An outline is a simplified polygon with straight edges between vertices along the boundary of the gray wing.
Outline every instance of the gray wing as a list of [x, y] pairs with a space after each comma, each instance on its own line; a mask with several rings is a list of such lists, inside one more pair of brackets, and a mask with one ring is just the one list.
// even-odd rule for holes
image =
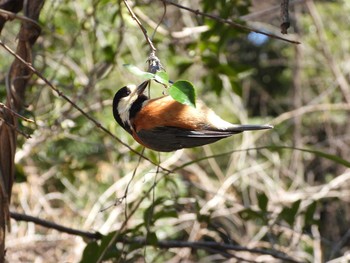
[[166, 152], [174, 151], [179, 149], [186, 148], [190, 148], [208, 144], [215, 142], [219, 140], [230, 136], [235, 133], [239, 133], [242, 131], [213, 131], [209, 130], [193, 131], [183, 129], [175, 127], [159, 127], [150, 131], [140, 130], [137, 134], [142, 141], [147, 145], [154, 150]]

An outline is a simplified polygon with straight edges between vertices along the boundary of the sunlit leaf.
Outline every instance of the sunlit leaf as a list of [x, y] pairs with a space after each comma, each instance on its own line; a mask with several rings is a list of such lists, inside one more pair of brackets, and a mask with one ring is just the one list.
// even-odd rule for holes
[[189, 81], [179, 80], [181, 81], [176, 81], [169, 89], [169, 95], [175, 100], [183, 104], [195, 107], [196, 103], [196, 94], [195, 89], [192, 83], [188, 82]]
[[139, 68], [133, 65], [129, 64], [124, 64], [123, 66], [130, 72], [137, 76], [141, 77], [145, 79], [150, 79], [154, 78], [154, 74], [140, 70]]
[[169, 84], [169, 78], [168, 74], [164, 71], [160, 71], [155, 74], [154, 79], [158, 82], [168, 86]]

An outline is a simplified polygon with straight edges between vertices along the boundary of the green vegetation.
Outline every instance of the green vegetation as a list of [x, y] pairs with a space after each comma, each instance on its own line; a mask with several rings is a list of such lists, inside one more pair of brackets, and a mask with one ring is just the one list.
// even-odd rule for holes
[[[48, 86], [38, 76], [34, 76], [26, 93], [26, 109], [19, 114], [34, 120], [35, 124], [20, 120], [20, 129], [32, 138], [18, 136], [16, 162], [17, 181], [13, 188], [11, 211], [21, 212], [79, 230], [100, 233], [101, 239], [81, 238], [32, 224], [12, 220], [12, 232], [7, 235], [7, 256], [9, 262], [30, 261], [39, 257], [53, 259], [45, 262], [95, 262], [102, 258], [117, 262], [223, 262], [228, 258], [241, 262], [271, 262], [278, 257], [284, 262], [322, 262], [341, 257], [349, 250], [350, 198], [350, 139], [349, 113], [350, 109], [349, 18], [350, 6], [347, 1], [325, 1], [290, 4], [291, 27], [283, 37], [300, 41], [299, 45], [239, 29], [167, 4], [164, 17], [152, 40], [166, 73], [147, 74], [147, 60], [151, 50], [142, 32], [130, 15], [123, 2], [99, 0], [53, 1], [47, 0], [40, 15], [41, 34], [34, 47], [34, 67], [61, 92], [99, 124], [94, 123]], [[152, 81], [150, 93], [153, 98], [168, 93], [191, 105], [196, 97], [204, 101], [224, 119], [233, 123], [272, 124], [276, 128], [268, 131], [246, 132], [207, 146], [160, 154], [142, 147], [114, 121], [112, 113], [112, 100], [116, 91], [127, 84], [140, 84], [145, 78], [158, 80], [161, 84]], [[179, 1], [185, 6], [279, 35], [279, 1]], [[163, 1], [128, 1], [150, 37], [164, 13]], [[1, 40], [15, 50], [18, 20], [7, 23]], [[13, 57], [0, 47], [1, 71], [7, 72]], [[98, 126], [105, 128], [127, 145], [149, 159], [143, 159]], [[1, 103], [5, 100], [5, 73], [0, 82]], [[170, 81], [176, 82], [168, 89], [161, 85]], [[273, 8], [278, 7], [263, 15], [258, 11]]]

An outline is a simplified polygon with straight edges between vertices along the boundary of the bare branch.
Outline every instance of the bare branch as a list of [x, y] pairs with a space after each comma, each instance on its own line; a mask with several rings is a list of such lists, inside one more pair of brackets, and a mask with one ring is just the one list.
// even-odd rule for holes
[[91, 232], [83, 231], [63, 226], [50, 221], [45, 220], [32, 216], [24, 214], [14, 212], [10, 211], [10, 217], [17, 221], [20, 221], [31, 222], [44, 227], [57, 230], [57, 231], [65, 233], [83, 237], [83, 238], [96, 239], [101, 239], [102, 235], [100, 233], [96, 232], [95, 233]]
[[287, 39], [283, 37], [278, 36], [274, 34], [267, 33], [257, 29], [247, 26], [240, 24], [229, 19], [224, 19], [215, 15], [210, 14], [202, 12], [199, 9], [195, 10], [191, 8], [172, 2], [174, 1], [166, 0], [162, 0], [169, 4], [173, 5], [179, 8], [186, 10], [195, 14], [198, 15], [212, 19], [221, 23], [230, 25], [232, 27], [241, 29], [246, 31], [253, 32], [260, 34], [265, 35], [269, 37], [277, 39], [291, 43], [296, 44], [300, 44], [300, 42], [292, 40]]
[[9, 127], [13, 130], [22, 135], [27, 139], [29, 139], [32, 137], [19, 129], [14, 125], [6, 120], [0, 116], [0, 120], [2, 121]]
[[[242, 246], [232, 244], [222, 243], [207, 241], [200, 241], [192, 242], [188, 241], [166, 240], [158, 241], [156, 245], [160, 248], [180, 248], [187, 247], [195, 249], [215, 249], [218, 251], [226, 252], [231, 251], [243, 251], [255, 254], [260, 254], [273, 256], [273, 257], [284, 260], [286, 262], [292, 262], [297, 263], [302, 262], [294, 259], [283, 253], [278, 251], [270, 250], [255, 248], [249, 248]], [[122, 241], [124, 242], [143, 245], [150, 245], [145, 238], [125, 240], [125, 237]]]
[[[119, 237], [113, 242], [129, 244], [136, 244], [144, 246], [148, 246], [150, 245], [165, 249], [172, 248], [182, 248], [186, 247], [194, 249], [200, 249], [213, 251], [217, 253], [222, 254], [227, 257], [237, 257], [229, 253], [231, 251], [244, 252], [248, 252], [254, 254], [269, 255], [275, 258], [283, 260], [286, 262], [298, 263], [301, 262], [279, 251], [256, 248], [248, 248], [243, 246], [231, 244], [207, 241], [196, 241], [196, 242], [172, 240], [160, 240], [155, 244], [148, 241], [144, 238], [133, 238]], [[103, 237], [100, 233], [96, 232], [88, 232], [66, 227], [46, 220], [40, 219], [36, 217], [31, 216], [14, 212], [10, 212], [10, 215], [14, 220], [19, 221], [32, 222], [38, 225], [65, 233], [83, 237], [86, 238], [99, 240]]]
[[6, 104], [0, 103], [0, 108], [6, 109], [7, 110], [13, 115], [17, 117], [22, 119], [23, 120], [27, 122], [34, 123], [35, 123], [34, 121], [23, 116], [19, 114], [10, 108], [5, 105]]
[[281, 33], [283, 34], [287, 34], [287, 30], [290, 26], [289, 13], [289, 0], [281, 0], [281, 26], [280, 24], [281, 29]]
[[12, 20], [17, 19], [26, 22], [34, 24], [38, 29], [41, 29], [41, 27], [39, 23], [32, 19], [28, 18], [29, 17], [19, 15], [12, 12], [6, 11], [8, 10], [0, 9], [0, 16], [1, 16], [6, 20]]
[[147, 42], [151, 49], [151, 52], [155, 52], [156, 50], [156, 49], [153, 44], [150, 38], [148, 37], [147, 32], [147, 31], [143, 26], [132, 10], [127, 1], [128, 0], [123, 0], [123, 1], [129, 12], [131, 16], [136, 22], [142, 31], [144, 35]]

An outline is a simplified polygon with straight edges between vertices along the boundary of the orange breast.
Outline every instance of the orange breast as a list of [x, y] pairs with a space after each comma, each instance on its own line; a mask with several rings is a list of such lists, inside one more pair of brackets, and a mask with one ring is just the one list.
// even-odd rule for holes
[[185, 129], [194, 130], [198, 130], [203, 129], [206, 124], [206, 118], [201, 109], [188, 106], [180, 103], [174, 100], [169, 96], [162, 97], [150, 100], [148, 102], [137, 115], [133, 121], [135, 128], [136, 132], [142, 129], [149, 130], [155, 127], [169, 126], [176, 127], [180, 127]]

